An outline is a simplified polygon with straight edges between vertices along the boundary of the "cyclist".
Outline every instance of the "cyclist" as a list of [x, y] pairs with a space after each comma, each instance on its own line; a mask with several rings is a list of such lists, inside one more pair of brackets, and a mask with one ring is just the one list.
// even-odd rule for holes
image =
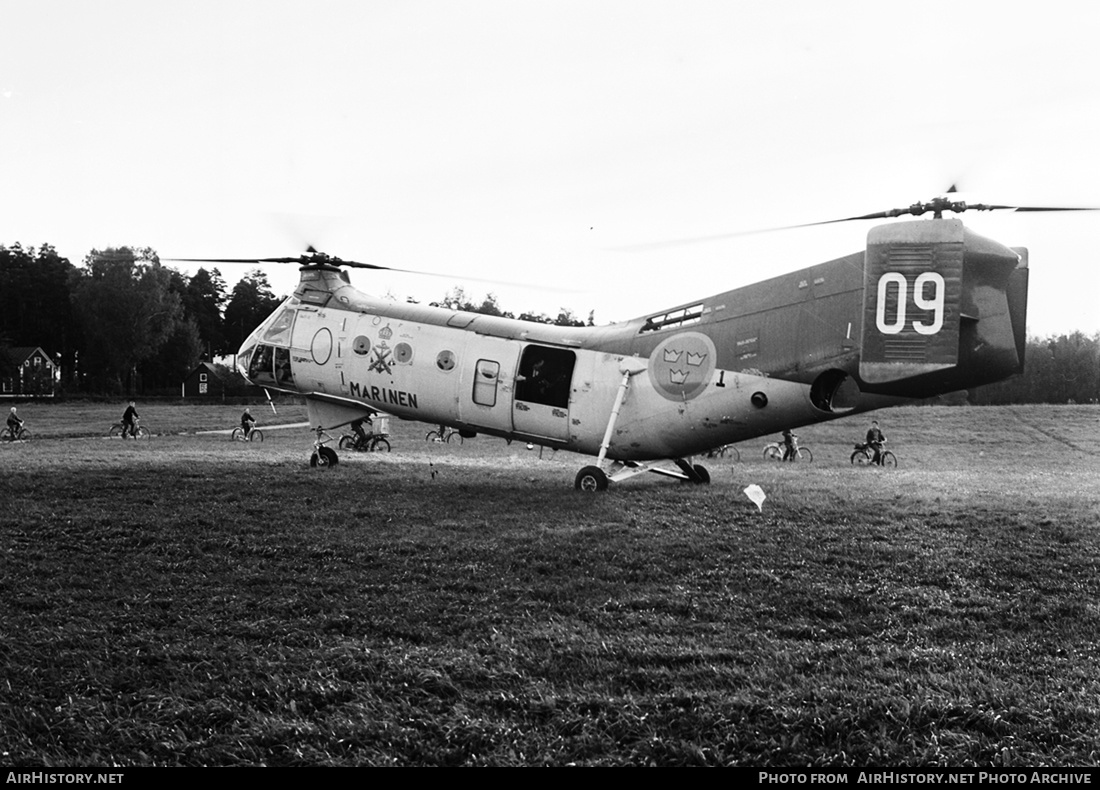
[[872, 463], [881, 465], [883, 444], [886, 442], [886, 438], [881, 430], [877, 421], [873, 420], [869, 429], [866, 435], [866, 445], [873, 450], [873, 456]]
[[18, 439], [20, 431], [25, 421], [17, 415], [17, 407], [11, 406], [7, 421], [7, 426], [9, 430], [9, 440], [14, 441]]
[[363, 426], [364, 422], [373, 425], [371, 418], [369, 416], [353, 421], [351, 426], [357, 446], [363, 449], [368, 448], [371, 436], [365, 431]]
[[250, 414], [250, 407], [246, 407], [241, 416], [241, 427], [244, 433], [244, 437], [247, 441], [256, 423], [256, 419]]
[[132, 437], [137, 438], [136, 427], [136, 422], [140, 418], [136, 410], [134, 401], [130, 400], [122, 418], [122, 438], [125, 439], [128, 432]]
[[783, 439], [784, 451], [782, 461], [790, 461], [795, 459], [797, 455], [797, 441], [798, 437], [789, 428], [784, 430], [782, 435]]

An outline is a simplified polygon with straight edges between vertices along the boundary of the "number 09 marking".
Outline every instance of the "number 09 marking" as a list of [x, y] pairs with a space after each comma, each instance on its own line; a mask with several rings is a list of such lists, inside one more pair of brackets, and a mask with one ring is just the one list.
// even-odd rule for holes
[[[901, 272], [887, 272], [879, 279], [876, 312], [876, 326], [881, 333], [891, 335], [900, 334], [906, 327], [909, 300], [908, 295], [908, 282]], [[932, 312], [932, 323], [926, 323], [922, 320], [913, 320], [912, 325], [913, 330], [922, 335], [933, 335], [939, 332], [943, 326], [944, 316], [945, 284], [942, 276], [935, 272], [924, 272], [917, 277], [914, 284], [912, 299], [913, 306], [918, 310]], [[887, 320], [887, 300], [892, 285], [897, 289], [896, 311], [892, 321]], [[930, 284], [933, 293], [930, 299], [924, 294]]]

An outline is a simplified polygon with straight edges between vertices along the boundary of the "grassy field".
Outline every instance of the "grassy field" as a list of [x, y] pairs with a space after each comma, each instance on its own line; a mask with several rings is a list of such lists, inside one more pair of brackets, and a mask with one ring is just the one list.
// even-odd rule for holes
[[[0, 449], [0, 763], [7, 765], [462, 765], [1095, 766], [1100, 759], [1100, 407], [899, 408], [877, 414], [900, 462], [896, 470], [852, 468], [847, 457], [866, 429], [867, 415], [799, 430], [815, 462], [780, 465], [761, 460], [764, 439], [739, 445], [743, 460], [705, 459], [713, 483], [698, 487], [647, 474], [597, 495], [574, 492], [573, 476], [589, 459], [481, 438], [457, 446], [423, 442], [428, 425], [392, 422], [392, 454], [343, 454], [335, 469], [309, 468], [310, 432], [269, 427], [304, 420], [303, 407], [257, 410], [268, 438], [262, 445], [235, 443], [214, 432], [235, 426], [240, 408], [137, 404], [152, 439], [126, 442], [103, 438], [121, 406], [21, 405], [34, 439]], [[768, 493], [761, 511], [742, 492], [752, 482]]]

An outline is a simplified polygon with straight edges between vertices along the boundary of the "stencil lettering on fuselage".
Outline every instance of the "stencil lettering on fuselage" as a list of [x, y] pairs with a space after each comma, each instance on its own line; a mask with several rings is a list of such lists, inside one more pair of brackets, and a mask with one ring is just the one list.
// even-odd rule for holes
[[715, 368], [716, 351], [713, 341], [706, 335], [696, 332], [685, 332], [666, 339], [655, 348], [649, 359], [648, 374], [651, 382], [659, 393], [667, 399], [679, 402], [695, 398], [705, 390]]

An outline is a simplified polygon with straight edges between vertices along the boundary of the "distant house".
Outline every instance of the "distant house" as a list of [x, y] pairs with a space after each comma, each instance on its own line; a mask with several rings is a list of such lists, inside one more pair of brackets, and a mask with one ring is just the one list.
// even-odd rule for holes
[[183, 398], [219, 398], [230, 396], [253, 394], [256, 390], [244, 377], [224, 365], [207, 362], [201, 362], [184, 380], [181, 386]]
[[41, 347], [13, 347], [7, 349], [7, 355], [11, 363], [0, 376], [0, 397], [54, 397], [60, 378], [59, 367]]

